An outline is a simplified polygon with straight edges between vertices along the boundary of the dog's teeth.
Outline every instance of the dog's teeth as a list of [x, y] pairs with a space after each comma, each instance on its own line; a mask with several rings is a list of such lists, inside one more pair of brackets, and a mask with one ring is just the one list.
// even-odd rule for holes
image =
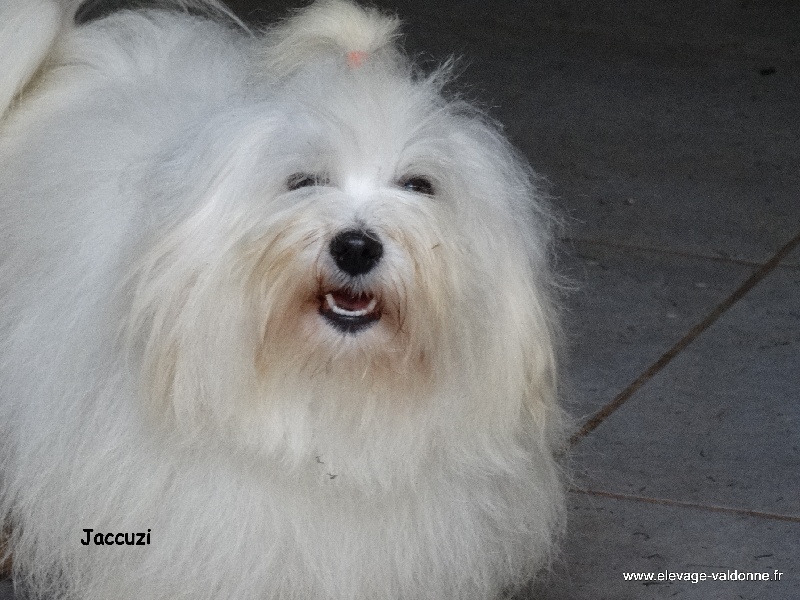
[[332, 294], [328, 293], [325, 297], [327, 306], [330, 310], [338, 314], [340, 310], [335, 301]]
[[332, 312], [339, 315], [351, 317], [357, 317], [364, 316], [374, 311], [377, 305], [377, 299], [373, 297], [369, 303], [364, 309], [353, 311], [340, 307], [335, 300], [332, 293], [327, 293], [325, 297], [327, 306]]

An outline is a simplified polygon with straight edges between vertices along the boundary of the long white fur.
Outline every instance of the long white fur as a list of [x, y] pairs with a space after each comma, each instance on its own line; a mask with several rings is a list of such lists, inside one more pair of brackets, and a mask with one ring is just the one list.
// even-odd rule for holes
[[[525, 583], [546, 565], [563, 522], [562, 482], [554, 455], [562, 437], [555, 360], [557, 324], [548, 259], [551, 221], [527, 169], [494, 126], [468, 106], [440, 95], [445, 74], [419, 75], [396, 48], [397, 21], [341, 0], [324, 0], [260, 37], [216, 20], [159, 10], [119, 13], [78, 27], [72, 24], [76, 3], [5, 1], [0, 7], [0, 51], [14, 60], [0, 63], [0, 165], [0, 519], [10, 531], [16, 581], [31, 597], [59, 600], [207, 599], [264, 600], [487, 600]], [[346, 336], [326, 324], [313, 305], [323, 286], [358, 285], [381, 297], [382, 320], [359, 335]], [[326, 250], [333, 234], [351, 227], [369, 227], [384, 242], [384, 258], [374, 272], [354, 283], [338, 272]], [[151, 532], [150, 546], [81, 546], [84, 527], [103, 532]], [[330, 185], [287, 191], [286, 180], [296, 172], [326, 173]], [[397, 186], [406, 175], [425, 175], [437, 189], [433, 199]], [[346, 58], [351, 51], [364, 53], [355, 65]]]
[[51, 0], [31, 0], [27, 2], [10, 0], [4, 0], [0, 5], [0, 54], [3, 58], [3, 65], [0, 71], [0, 117], [7, 111], [10, 105], [25, 84], [31, 79], [46, 57], [61, 27], [65, 16], [62, 12], [62, 6]]

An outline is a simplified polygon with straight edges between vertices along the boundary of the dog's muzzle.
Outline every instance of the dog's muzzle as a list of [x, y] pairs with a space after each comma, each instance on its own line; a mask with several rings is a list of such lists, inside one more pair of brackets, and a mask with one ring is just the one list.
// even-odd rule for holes
[[[321, 297], [320, 313], [330, 325], [344, 333], [356, 334], [380, 320], [381, 313], [378, 298], [373, 294], [366, 292], [355, 292], [345, 287], [327, 291]], [[337, 268], [344, 274], [352, 278], [366, 275], [378, 265], [383, 255], [383, 246], [377, 235], [369, 230], [346, 230], [337, 234], [330, 242], [329, 252]]]

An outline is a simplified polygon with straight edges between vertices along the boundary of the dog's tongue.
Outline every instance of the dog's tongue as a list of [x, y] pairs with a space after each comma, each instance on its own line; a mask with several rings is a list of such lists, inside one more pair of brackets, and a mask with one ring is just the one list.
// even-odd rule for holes
[[345, 310], [354, 312], [364, 310], [368, 308], [373, 297], [363, 294], [355, 296], [343, 290], [331, 292], [331, 294], [337, 306]]

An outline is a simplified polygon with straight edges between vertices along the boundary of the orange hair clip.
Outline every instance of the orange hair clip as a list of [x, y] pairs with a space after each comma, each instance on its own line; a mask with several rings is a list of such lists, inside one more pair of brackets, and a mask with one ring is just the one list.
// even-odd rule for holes
[[347, 64], [352, 68], [357, 68], [361, 66], [367, 58], [368, 54], [363, 51], [352, 51], [347, 54]]

